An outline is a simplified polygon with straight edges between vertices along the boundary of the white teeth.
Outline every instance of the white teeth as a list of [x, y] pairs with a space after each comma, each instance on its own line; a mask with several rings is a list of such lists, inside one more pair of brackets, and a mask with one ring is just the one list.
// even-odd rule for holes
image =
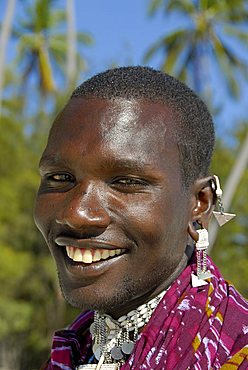
[[120, 249], [111, 250], [105, 249], [84, 249], [76, 248], [72, 246], [66, 246], [66, 251], [69, 258], [76, 262], [82, 262], [87, 264], [91, 264], [92, 262], [96, 262], [98, 261], [107, 259], [107, 258], [120, 255], [123, 251]]
[[68, 256], [71, 258], [70, 249], [70, 247], [68, 246], [66, 246], [66, 251]]
[[95, 250], [95, 252], [93, 258], [93, 262], [95, 262], [101, 260], [101, 254], [99, 250]]
[[110, 256], [109, 251], [110, 250], [103, 249], [102, 252], [102, 256], [101, 257], [102, 259], [106, 259]]
[[74, 248], [69, 246], [66, 246], [67, 256], [68, 254], [69, 258], [73, 259], [74, 255]]
[[92, 259], [93, 260], [91, 251], [88, 249], [86, 249], [82, 255], [82, 261], [85, 263], [92, 263]]
[[74, 253], [73, 260], [79, 262], [83, 262], [83, 256], [81, 250], [77, 248], [75, 248]]

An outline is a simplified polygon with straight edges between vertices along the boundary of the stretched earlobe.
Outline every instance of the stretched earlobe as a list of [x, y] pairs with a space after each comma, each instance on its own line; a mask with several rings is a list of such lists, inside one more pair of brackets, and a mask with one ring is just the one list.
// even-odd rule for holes
[[192, 222], [190, 221], [188, 225], [188, 230], [187, 228], [188, 233], [195, 243], [196, 241], [197, 243], [199, 236], [199, 235], [194, 227]]

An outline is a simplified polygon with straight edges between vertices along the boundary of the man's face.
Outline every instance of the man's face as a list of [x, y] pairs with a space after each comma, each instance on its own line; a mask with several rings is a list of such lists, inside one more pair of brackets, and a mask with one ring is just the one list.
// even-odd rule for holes
[[114, 100], [73, 98], [57, 118], [51, 131], [47, 146], [41, 160], [41, 183], [37, 198], [35, 213], [35, 221], [43, 235], [55, 260], [63, 293], [71, 304], [85, 309], [92, 308], [115, 314], [124, 312], [142, 303], [165, 288], [170, 280], [170, 276], [182, 265], [187, 238], [187, 227], [190, 217], [190, 196], [183, 191], [178, 150], [173, 134], [176, 129], [172, 111], [163, 104], [137, 100], [129, 101], [122, 99]]

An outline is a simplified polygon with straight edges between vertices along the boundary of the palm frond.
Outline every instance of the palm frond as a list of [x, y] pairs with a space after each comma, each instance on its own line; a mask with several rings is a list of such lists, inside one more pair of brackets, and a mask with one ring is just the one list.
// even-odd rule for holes
[[190, 68], [190, 65], [194, 59], [194, 47], [191, 43], [191, 45], [189, 45], [187, 52], [184, 59], [181, 62], [180, 67], [177, 72], [176, 75], [177, 78], [181, 80], [186, 82], [187, 81], [187, 77], [189, 73]]
[[64, 10], [56, 9], [52, 9], [54, 10], [51, 10], [48, 16], [48, 28], [51, 29], [55, 28], [61, 25], [66, 22], [66, 14]]
[[149, 61], [154, 55], [155, 53], [159, 51], [164, 44], [164, 37], [160, 39], [156, 42], [149, 48], [145, 54], [143, 59], [145, 63]]
[[223, 28], [224, 33], [228, 35], [236, 37], [236, 38], [242, 42], [247, 43], [247, 44], [243, 45], [247, 48], [248, 46], [248, 32], [247, 28], [246, 30], [239, 29], [230, 25], [225, 24]]
[[50, 8], [50, 0], [36, 0], [35, 7], [36, 14], [35, 21], [36, 32], [40, 32], [45, 29], [47, 29], [49, 25], [48, 23]]
[[226, 58], [227, 55], [224, 48], [220, 41], [216, 38], [215, 41], [214, 47], [214, 51], [216, 54], [216, 60], [219, 66], [219, 69], [225, 77], [225, 81], [229, 92], [231, 96], [237, 97], [239, 94], [239, 87], [237, 82], [234, 76], [234, 72], [233, 67], [234, 67], [233, 63], [230, 63], [230, 58], [228, 63], [228, 58]]
[[154, 55], [156, 53], [160, 50], [163, 49], [166, 54], [170, 51], [174, 44], [178, 42], [185, 34], [185, 30], [179, 29], [165, 36], [152, 45], [145, 54], [144, 59], [145, 62], [149, 61]]
[[148, 13], [149, 15], [153, 15], [163, 4], [163, 1], [165, 0], [151, 0], [148, 8]]
[[81, 32], [77, 34], [77, 41], [83, 44], [88, 45], [92, 45], [94, 43], [94, 39], [93, 38], [89, 33]]
[[176, 69], [177, 63], [181, 58], [182, 51], [187, 47], [187, 37], [180, 37], [182, 38], [177, 38], [176, 41], [171, 41], [167, 46], [167, 54], [164, 62], [162, 66], [162, 70], [166, 72], [174, 74]]
[[232, 68], [236, 68], [246, 75], [245, 71], [247, 71], [247, 67], [246, 63], [242, 62], [242, 60], [236, 56], [236, 54], [228, 48], [228, 47], [220, 37], [219, 38], [215, 37], [215, 47], [216, 51], [218, 50], [227, 60]]
[[196, 11], [196, 7], [192, 1], [190, 0], [169, 0], [167, 3], [165, 8], [167, 12], [170, 11], [179, 11], [183, 13], [188, 16], [189, 16], [195, 12]]

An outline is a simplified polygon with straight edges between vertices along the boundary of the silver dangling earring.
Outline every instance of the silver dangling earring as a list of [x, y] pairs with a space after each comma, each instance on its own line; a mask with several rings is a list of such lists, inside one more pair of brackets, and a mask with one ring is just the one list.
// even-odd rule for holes
[[197, 267], [197, 275], [193, 274], [191, 276], [192, 286], [195, 287], [203, 286], [208, 284], [209, 283], [205, 281], [213, 276], [210, 271], [207, 270], [207, 248], [209, 245], [208, 235], [208, 231], [205, 229], [200, 229], [195, 231], [198, 233], [198, 239], [195, 244], [196, 249]]
[[220, 186], [220, 182], [218, 176], [214, 175], [215, 182], [213, 182], [214, 187], [213, 191], [214, 190], [217, 197], [218, 207], [219, 210], [217, 211], [213, 211], [213, 214], [216, 220], [220, 227], [224, 225], [224, 224], [228, 222], [236, 216], [236, 214], [224, 212], [224, 207], [222, 201], [222, 194], [223, 194], [222, 190]]

